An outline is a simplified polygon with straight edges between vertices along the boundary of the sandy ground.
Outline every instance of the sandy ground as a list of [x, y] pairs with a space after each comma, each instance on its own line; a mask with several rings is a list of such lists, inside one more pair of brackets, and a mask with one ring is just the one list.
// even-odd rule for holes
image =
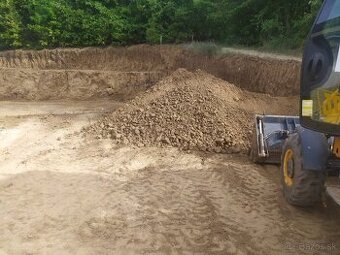
[[331, 203], [308, 209], [299, 209], [287, 205], [281, 195], [277, 166], [255, 166], [244, 156], [187, 153], [173, 149], [118, 147], [107, 141], [85, 139], [80, 133], [81, 128], [93, 122], [107, 109], [115, 109], [119, 104], [111, 101], [85, 102], [80, 103], [54, 102], [44, 103], [0, 102], [0, 254], [305, 254], [340, 254], [340, 221], [337, 210]]

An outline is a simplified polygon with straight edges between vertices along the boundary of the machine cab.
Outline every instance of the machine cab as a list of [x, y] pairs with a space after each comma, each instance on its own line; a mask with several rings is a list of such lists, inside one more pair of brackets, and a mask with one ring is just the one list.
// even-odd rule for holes
[[335, 136], [340, 136], [340, 1], [336, 0], [325, 0], [322, 8], [314, 24], [307, 41], [305, 47], [302, 66], [301, 83], [301, 110], [300, 115], [301, 125], [308, 129]]

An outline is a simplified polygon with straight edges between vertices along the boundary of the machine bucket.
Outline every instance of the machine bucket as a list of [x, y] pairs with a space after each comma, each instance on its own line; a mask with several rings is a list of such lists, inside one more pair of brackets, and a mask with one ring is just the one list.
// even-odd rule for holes
[[277, 164], [280, 164], [281, 160], [282, 146], [289, 133], [294, 132], [300, 125], [299, 116], [286, 116], [264, 115], [255, 115], [255, 131], [254, 133], [256, 142], [253, 145], [252, 152], [256, 157], [258, 162]]

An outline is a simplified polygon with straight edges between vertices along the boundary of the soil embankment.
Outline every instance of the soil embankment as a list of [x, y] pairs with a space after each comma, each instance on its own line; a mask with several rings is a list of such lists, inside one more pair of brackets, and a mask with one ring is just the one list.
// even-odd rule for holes
[[74, 99], [109, 98], [122, 99], [131, 98], [151, 87], [164, 77], [169, 75], [179, 68], [184, 68], [193, 72], [199, 69], [232, 83], [244, 89], [255, 92], [266, 93], [277, 96], [284, 96], [297, 95], [299, 90], [299, 61], [293, 60], [257, 57], [238, 54], [233, 54], [217, 58], [194, 53], [177, 47], [169, 46], [153, 46], [141, 45], [132, 47], [112, 48], [60, 49], [36, 51], [9, 51], [0, 53], [0, 100], [16, 99], [35, 100], [62, 99]]

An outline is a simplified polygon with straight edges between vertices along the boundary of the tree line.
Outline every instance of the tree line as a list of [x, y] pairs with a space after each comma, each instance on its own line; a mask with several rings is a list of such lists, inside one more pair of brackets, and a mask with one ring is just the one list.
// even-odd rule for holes
[[142, 43], [180, 43], [194, 41], [208, 41], [249, 46], [271, 44], [278, 47], [300, 48], [323, 0], [160, 0], [0, 0], [0, 49], [32, 48], [76, 47], [91, 46], [124, 45]]

